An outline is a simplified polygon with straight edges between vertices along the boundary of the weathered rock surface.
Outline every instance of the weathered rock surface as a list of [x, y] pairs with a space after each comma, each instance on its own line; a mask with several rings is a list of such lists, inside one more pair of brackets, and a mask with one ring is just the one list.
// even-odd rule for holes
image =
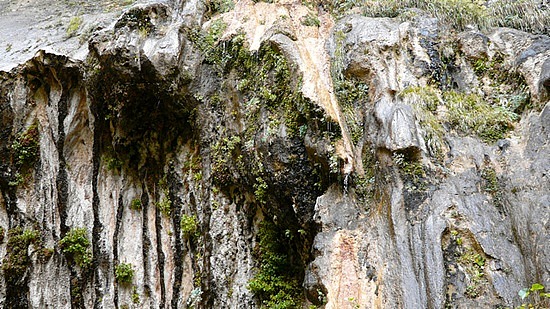
[[[229, 12], [217, 14], [211, 3], [170, 1], [106, 1], [84, 6], [46, 2], [0, 1], [0, 98], [0, 256], [2, 267], [0, 302], [4, 308], [192, 308], [255, 308], [285, 300], [288, 308], [312, 305], [319, 308], [491, 308], [519, 306], [518, 290], [538, 282], [550, 288], [550, 172], [549, 37], [501, 27], [485, 33], [471, 30], [454, 35], [432, 18], [419, 14], [407, 21], [353, 15], [335, 21], [331, 15], [291, 1], [272, 3], [238, 1]], [[70, 251], [64, 243], [75, 228], [84, 228], [88, 244]], [[76, 30], [67, 32], [71, 9], [82, 18]], [[120, 275], [120, 264], [131, 264], [134, 272], [127, 283]], [[274, 284], [279, 299], [257, 283]]]

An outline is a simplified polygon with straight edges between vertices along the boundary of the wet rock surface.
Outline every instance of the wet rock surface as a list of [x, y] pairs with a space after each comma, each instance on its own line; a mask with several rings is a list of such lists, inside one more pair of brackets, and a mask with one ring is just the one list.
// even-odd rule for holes
[[419, 13], [408, 20], [353, 15], [336, 20], [329, 14], [294, 2], [271, 3], [240, 1], [224, 14], [199, 1], [140, 1], [68, 2], [0, 1], [0, 115], [0, 256], [1, 260], [0, 303], [7, 308], [145, 308], [257, 308], [285, 304], [286, 308], [476, 308], [513, 307], [522, 303], [517, 291], [537, 282], [550, 287], [549, 174], [550, 108], [548, 98], [549, 37], [506, 28], [451, 33], [435, 19]]

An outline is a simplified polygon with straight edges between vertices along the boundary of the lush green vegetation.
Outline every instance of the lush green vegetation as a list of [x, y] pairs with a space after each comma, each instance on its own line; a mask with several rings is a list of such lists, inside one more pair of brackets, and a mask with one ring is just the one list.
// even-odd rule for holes
[[334, 91], [337, 98], [352, 141], [356, 145], [363, 137], [363, 118], [365, 106], [367, 105], [369, 89], [368, 85], [363, 81], [345, 75], [345, 55], [346, 51], [343, 45], [345, 34], [340, 31], [335, 34], [335, 40], [336, 46], [331, 63], [331, 75], [333, 82]]
[[300, 273], [292, 265], [286, 244], [281, 240], [288, 239], [283, 232], [278, 230], [276, 226], [272, 223], [267, 221], [261, 221], [259, 229], [259, 256], [260, 266], [258, 272], [249, 283], [248, 288], [262, 301], [262, 308], [279, 309], [289, 309], [300, 308], [302, 293], [302, 289], [297, 278]]
[[[309, 131], [308, 125], [325, 121], [316, 117], [320, 114], [310, 101], [301, 94], [301, 79], [292, 77], [293, 68], [282, 54], [271, 44], [266, 42], [256, 51], [250, 51], [244, 34], [238, 34], [226, 41], [218, 41], [226, 26], [222, 20], [214, 20], [207, 31], [190, 30], [188, 34], [190, 38], [201, 51], [204, 56], [204, 62], [212, 68], [224, 81], [221, 90], [204, 98], [198, 98], [211, 106], [212, 110], [223, 115], [230, 115], [238, 122], [245, 124], [242, 131], [238, 132], [223, 126], [216, 127], [218, 139], [214, 141], [211, 149], [212, 175], [215, 184], [221, 188], [225, 188], [239, 181], [242, 176], [247, 177], [247, 184], [253, 189], [257, 201], [263, 203], [267, 202], [269, 177], [263, 164], [262, 152], [258, 151], [258, 144], [267, 144], [278, 138], [286, 138], [290, 140], [304, 136]], [[236, 97], [228, 97], [228, 93], [234, 93], [236, 88]], [[225, 91], [227, 85], [233, 85], [231, 90]], [[286, 132], [284, 136], [279, 132]]]
[[225, 13], [230, 11], [234, 8], [235, 4], [233, 0], [207, 0], [209, 1], [205, 1], [207, 8], [207, 15], [212, 15], [216, 13]]
[[480, 254], [471, 248], [464, 248], [462, 253], [459, 257], [457, 261], [462, 268], [468, 276], [469, 280], [469, 284], [466, 288], [465, 294], [469, 297], [474, 298], [480, 295], [481, 291], [482, 285], [487, 280], [484, 277], [485, 258]]
[[121, 263], [115, 266], [115, 276], [118, 283], [128, 285], [132, 283], [133, 278], [135, 272], [133, 268], [133, 265], [128, 263]]
[[339, 17], [355, 12], [359, 12], [366, 16], [379, 17], [401, 17], [405, 19], [417, 14], [410, 9], [414, 8], [421, 9], [440, 19], [442, 25], [447, 25], [462, 31], [468, 24], [474, 24], [484, 29], [490, 27], [501, 26], [510, 27], [534, 33], [547, 33], [550, 22], [550, 15], [540, 5], [540, 1], [526, 0], [499, 0], [490, 2], [481, 0], [337, 0], [326, 3], [322, 1], [311, 1], [324, 3], [333, 14]]
[[15, 164], [19, 167], [24, 166], [28, 166], [35, 162], [38, 157], [39, 153], [39, 133], [37, 124], [34, 124], [29, 127], [23, 132], [17, 136], [16, 140], [13, 142], [12, 147], [15, 157]]
[[164, 216], [169, 217], [171, 213], [172, 207], [172, 201], [170, 198], [170, 190], [169, 190], [167, 181], [166, 176], [162, 177], [159, 181], [158, 187], [160, 188], [161, 194], [158, 201], [154, 203], [156, 207]]
[[421, 128], [423, 129], [425, 142], [430, 155], [440, 161], [442, 161], [444, 156], [443, 151], [443, 139], [445, 131], [437, 111], [438, 107], [443, 105], [440, 92], [437, 88], [430, 86], [425, 87], [410, 87], [406, 88], [400, 93], [400, 97], [409, 99], [414, 110], [416, 118]]
[[[434, 87], [414, 87], [408, 88], [401, 92], [401, 97], [413, 97], [413, 102], [420, 124], [426, 132], [426, 139], [431, 152], [436, 153], [440, 152], [442, 138], [444, 131], [442, 123], [448, 122], [458, 133], [466, 135], [476, 135], [486, 142], [490, 143], [505, 137], [507, 133], [514, 128], [514, 122], [519, 119], [519, 115], [510, 107], [500, 105], [498, 101], [494, 102], [474, 93], [464, 93], [453, 90], [441, 91]], [[437, 109], [438, 105], [444, 106], [444, 110], [440, 112]]]
[[28, 171], [37, 160], [39, 156], [39, 151], [40, 149], [38, 125], [35, 123], [30, 126], [23, 132], [18, 135], [11, 146], [13, 153], [14, 161], [16, 172], [13, 179], [8, 183], [12, 186], [16, 186], [24, 182], [26, 172]]
[[400, 169], [403, 173], [405, 177], [412, 179], [413, 181], [417, 181], [419, 178], [424, 176], [424, 170], [422, 164], [419, 159], [413, 155], [410, 155], [404, 152], [394, 152], [392, 156], [394, 162]]
[[2, 262], [2, 269], [5, 278], [8, 285], [18, 286], [24, 277], [28, 267], [32, 264], [28, 253], [28, 249], [31, 244], [36, 244], [39, 239], [39, 232], [32, 230], [24, 230], [19, 226], [8, 231], [8, 241], [6, 245], [6, 251], [7, 253]]
[[169, 217], [171, 212], [172, 202], [166, 192], [164, 194], [156, 204], [156, 206], [159, 210], [164, 216]]
[[92, 259], [92, 255], [89, 249], [90, 245], [90, 242], [87, 237], [87, 228], [73, 228], [60, 240], [59, 244], [63, 252], [69, 256], [73, 258], [77, 265], [83, 268], [90, 266]]
[[462, 133], [467, 134], [473, 134], [479, 136], [483, 141], [492, 142], [504, 138], [506, 133], [513, 128], [513, 122], [518, 119], [518, 115], [512, 111], [500, 106], [493, 106], [477, 94], [467, 94], [454, 91], [448, 91], [443, 94], [444, 101], [448, 110], [447, 119], [452, 126]]

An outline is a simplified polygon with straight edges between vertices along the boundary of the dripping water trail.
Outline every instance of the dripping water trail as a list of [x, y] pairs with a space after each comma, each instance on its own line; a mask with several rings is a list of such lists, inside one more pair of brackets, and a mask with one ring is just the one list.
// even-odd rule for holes
[[159, 273], [159, 277], [161, 293], [161, 299], [159, 307], [164, 308], [165, 306], [166, 296], [164, 274], [165, 258], [164, 253], [162, 249], [162, 228], [161, 217], [162, 215], [158, 207], [155, 207], [155, 217], [156, 238], [156, 242], [158, 261], [157, 265]]
[[142, 240], [143, 244], [142, 249], [143, 260], [144, 278], [143, 280], [144, 284], [143, 289], [145, 295], [151, 295], [151, 287], [149, 275], [150, 273], [150, 266], [149, 261], [150, 255], [149, 251], [151, 246], [151, 242], [149, 234], [148, 223], [148, 215], [149, 201], [149, 197], [146, 190], [146, 186], [142, 183], [141, 185], [142, 189], [141, 198], [140, 196], [142, 207]]
[[[58, 103], [58, 138], [56, 145], [59, 163], [58, 173], [56, 177], [57, 199], [57, 207], [60, 214], [60, 229], [62, 237], [69, 232], [69, 228], [66, 223], [67, 216], [68, 190], [68, 179], [66, 159], [64, 155], [64, 143], [66, 138], [64, 122], [66, 117], [68, 116], [68, 108], [69, 96], [68, 92], [71, 88], [70, 78], [67, 84], [61, 84], [62, 93]], [[82, 296], [82, 292], [85, 282], [84, 278], [80, 278], [77, 270], [73, 264], [69, 264], [70, 277], [71, 305], [75, 308], [83, 308], [84, 304]]]
[[343, 183], [344, 195], [347, 195], [348, 193], [349, 186], [349, 182], [350, 174], [348, 173], [346, 173], [344, 177]]
[[[122, 192], [119, 192], [119, 195], [116, 216], [116, 221], [115, 228], [113, 236], [113, 266], [115, 267], [119, 264], [118, 249], [118, 240], [122, 222], [123, 208], [124, 210], [123, 203]], [[115, 308], [118, 308], [118, 284], [115, 279], [114, 290], [114, 304]]]
[[94, 133], [92, 156], [92, 192], [93, 196], [92, 201], [93, 221], [92, 240], [93, 261], [95, 297], [94, 302], [94, 309], [98, 309], [102, 308], [100, 301], [103, 297], [100, 279], [100, 264], [99, 262], [101, 254], [100, 246], [102, 225], [100, 219], [99, 213], [100, 201], [98, 191], [99, 170], [100, 164], [100, 142], [103, 130], [102, 122], [97, 121], [98, 112], [97, 110], [98, 106], [94, 103], [91, 107], [93, 113], [97, 118], [94, 122], [93, 135]]
[[171, 217], [174, 231], [175, 245], [174, 263], [175, 265], [174, 274], [173, 291], [171, 307], [175, 309], [178, 308], [178, 303], [180, 295], [181, 282], [183, 274], [183, 242], [181, 237], [180, 228], [181, 213], [182, 203], [180, 199], [179, 200], [174, 192], [183, 192], [181, 186], [175, 177], [175, 173], [173, 170], [173, 166], [171, 166], [171, 170], [168, 176], [168, 181], [172, 186], [170, 193], [170, 198], [173, 202], [172, 213]]

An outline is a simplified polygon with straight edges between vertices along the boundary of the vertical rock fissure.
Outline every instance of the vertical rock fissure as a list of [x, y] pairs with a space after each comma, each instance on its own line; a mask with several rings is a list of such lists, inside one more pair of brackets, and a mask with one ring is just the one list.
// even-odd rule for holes
[[182, 206], [182, 201], [178, 198], [174, 192], [182, 192], [183, 189], [180, 183], [175, 179], [174, 175], [173, 166], [171, 166], [170, 171], [167, 176], [168, 183], [171, 185], [170, 195], [170, 200], [173, 201], [173, 207], [172, 209], [173, 213], [171, 217], [174, 231], [174, 241], [175, 245], [174, 262], [174, 278], [172, 296], [171, 305], [174, 309], [178, 308], [178, 303], [180, 295], [181, 282], [183, 274], [183, 249], [182, 251], [183, 244], [180, 231], [180, 225]]
[[8, 187], [7, 192], [3, 191], [3, 198], [5, 202], [6, 206], [6, 210], [8, 215], [8, 220], [9, 220], [8, 224], [10, 229], [15, 227], [19, 225], [20, 223], [20, 219], [18, 215], [17, 208], [17, 203], [16, 188], [14, 187]]
[[94, 290], [95, 294], [94, 305], [94, 309], [101, 309], [101, 300], [103, 296], [100, 278], [100, 264], [99, 262], [101, 254], [100, 243], [102, 226], [99, 213], [100, 201], [98, 191], [99, 170], [100, 164], [100, 143], [103, 131], [103, 121], [98, 121], [97, 117], [100, 115], [97, 104], [90, 104], [90, 108], [95, 118], [93, 129], [93, 138], [92, 161], [92, 207], [93, 217], [92, 240], [93, 261], [92, 262], [94, 273]]
[[[117, 208], [115, 228], [113, 235], [113, 269], [119, 264], [118, 245], [119, 234], [121, 229], [123, 212], [124, 206], [123, 208], [122, 188], [119, 193], [119, 196], [117, 204]], [[113, 300], [115, 308], [118, 308], [118, 290], [119, 292], [118, 286], [119, 286], [115, 276], [114, 292], [114, 296]]]
[[[202, 273], [207, 275], [206, 280], [202, 280], [203, 300], [204, 308], [212, 308], [214, 299], [210, 290], [210, 287], [208, 283], [213, 281], [211, 267], [210, 263], [211, 257], [213, 250], [213, 243], [212, 238], [208, 229], [204, 229], [201, 234], [203, 238], [204, 244], [203, 265], [203, 269]], [[211, 218], [211, 212], [210, 208], [206, 207], [203, 212], [204, 218], [204, 222], [210, 222]], [[209, 196], [206, 200], [210, 200]], [[196, 206], [195, 209], [196, 212]]]
[[142, 204], [142, 238], [143, 244], [142, 248], [143, 260], [144, 286], [143, 288], [145, 296], [147, 296], [151, 294], [150, 280], [149, 276], [150, 270], [149, 259], [150, 253], [149, 253], [151, 242], [149, 235], [148, 222], [149, 197], [145, 186], [142, 182], [141, 186], [142, 188], [141, 200]]
[[[69, 93], [72, 85], [69, 77], [68, 81], [64, 78], [60, 85], [62, 93], [58, 103], [58, 138], [56, 145], [59, 163], [58, 173], [56, 177], [57, 197], [57, 206], [60, 216], [60, 230], [62, 237], [70, 230], [66, 223], [67, 216], [68, 191], [67, 166], [64, 154], [65, 138], [66, 138], [64, 121], [68, 114], [68, 109]], [[83, 308], [84, 304], [81, 295], [82, 290], [81, 286], [86, 281], [78, 279], [78, 273], [73, 264], [68, 263], [68, 267], [70, 272], [70, 288], [71, 306], [74, 308]]]
[[160, 298], [161, 298], [160, 302], [159, 307], [163, 308], [165, 306], [166, 296], [165, 279], [164, 272], [165, 258], [164, 253], [162, 247], [162, 225], [161, 221], [162, 219], [162, 215], [158, 207], [155, 207], [155, 223], [156, 241], [157, 257], [158, 255], [157, 265], [159, 276], [159, 281], [161, 293]]

